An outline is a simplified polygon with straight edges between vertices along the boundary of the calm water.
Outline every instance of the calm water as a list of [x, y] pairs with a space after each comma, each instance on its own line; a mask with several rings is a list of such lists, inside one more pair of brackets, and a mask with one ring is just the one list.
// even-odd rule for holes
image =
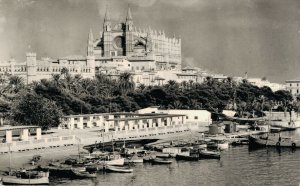
[[[289, 149], [282, 150], [279, 152], [273, 148], [250, 151], [248, 150], [248, 146], [241, 146], [239, 147], [232, 147], [227, 151], [222, 152], [221, 160], [202, 160], [198, 162], [188, 162], [182, 161], [176, 162], [176, 160], [170, 165], [162, 165], [138, 164], [134, 166], [134, 172], [128, 174], [112, 173], [98, 174], [97, 178], [93, 180], [52, 180], [52, 185], [103, 185], [107, 186], [112, 185], [140, 186], [173, 185], [226, 185], [230, 186], [235, 185], [300, 185], [300, 148], [293, 152]], [[300, 130], [289, 133], [288, 134], [295, 137], [300, 138]]]

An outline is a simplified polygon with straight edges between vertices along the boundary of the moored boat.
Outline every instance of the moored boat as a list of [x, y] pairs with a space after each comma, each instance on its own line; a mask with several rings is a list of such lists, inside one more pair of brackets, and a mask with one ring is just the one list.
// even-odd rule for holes
[[73, 168], [71, 169], [74, 174], [77, 178], [96, 178], [97, 176], [95, 172], [89, 172], [85, 170], [87, 169], [83, 168], [84, 169], [80, 168]]
[[171, 160], [159, 158], [156, 158], [152, 160], [152, 164], [170, 164], [173, 162]]
[[34, 171], [21, 171], [23, 172], [18, 172], [14, 175], [3, 176], [2, 181], [3, 184], [6, 185], [48, 185], [49, 183], [49, 174], [48, 172]]
[[220, 152], [214, 151], [202, 150], [200, 151], [199, 152], [199, 158], [202, 159], [220, 159]]
[[177, 154], [175, 158], [177, 159], [175, 160], [179, 160], [192, 161], [198, 161], [199, 159], [199, 155], [198, 154], [192, 155], [181, 154]]
[[128, 168], [124, 167], [111, 166], [107, 166], [106, 165], [105, 170], [109, 172], [124, 173], [129, 173], [133, 172], [133, 169]]
[[276, 134], [255, 135], [250, 135], [249, 138], [249, 145], [252, 147], [274, 147], [280, 148], [283, 147], [296, 148], [300, 148], [300, 140], [297, 141], [291, 138], [292, 137], [285, 137], [280, 135], [282, 134], [278, 133], [278, 135]]

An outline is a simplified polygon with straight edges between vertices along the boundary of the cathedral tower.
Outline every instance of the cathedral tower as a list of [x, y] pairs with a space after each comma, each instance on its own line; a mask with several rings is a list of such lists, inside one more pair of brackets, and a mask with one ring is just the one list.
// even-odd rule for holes
[[37, 53], [28, 53], [26, 54], [26, 58], [27, 74], [27, 84], [29, 84], [33, 82], [35, 80], [36, 80], [37, 67], [36, 54]]
[[125, 36], [126, 50], [126, 56], [130, 55], [133, 51], [133, 23], [130, 7], [128, 7], [128, 10], [126, 18], [125, 27], [126, 25], [125, 34], [126, 32]]
[[87, 56], [87, 64], [86, 64], [90, 69], [91, 74], [92, 72], [92, 77], [96, 76], [95, 75], [95, 61], [94, 50], [94, 46], [93, 42], [94, 42], [93, 38], [93, 34], [91, 28], [90, 31], [88, 39]]
[[94, 48], [93, 44], [94, 46], [93, 42], [94, 42], [92, 30], [90, 29], [89, 35], [88, 38], [87, 52], [87, 56], [93, 56], [94, 54]]
[[112, 30], [111, 26], [111, 22], [109, 14], [108, 8], [106, 8], [106, 11], [104, 19], [103, 30], [103, 43], [104, 53], [104, 57], [109, 57], [111, 56], [110, 52], [112, 48], [112, 35], [111, 30]]

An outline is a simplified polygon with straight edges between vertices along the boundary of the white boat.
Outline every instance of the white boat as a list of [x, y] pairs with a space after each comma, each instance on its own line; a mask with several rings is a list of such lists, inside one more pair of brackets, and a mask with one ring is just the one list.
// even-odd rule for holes
[[125, 161], [125, 158], [123, 158], [118, 154], [112, 154], [105, 156], [104, 160], [104, 164], [107, 165], [123, 166]]
[[133, 169], [122, 167], [108, 166], [105, 167], [106, 171], [111, 172], [125, 173], [129, 173], [133, 172]]
[[217, 144], [217, 148], [220, 150], [227, 150], [229, 147], [229, 143], [226, 141], [222, 141], [224, 142], [220, 142]]
[[136, 155], [132, 155], [134, 156], [128, 158], [128, 159], [125, 160], [126, 163], [143, 163], [143, 158], [139, 157], [135, 154]]
[[125, 161], [125, 159], [123, 158], [118, 158], [120, 159], [116, 159], [105, 161], [105, 163], [106, 165], [110, 165], [123, 166]]
[[18, 173], [14, 176], [3, 176], [2, 181], [3, 184], [6, 185], [48, 185], [49, 183], [49, 173], [47, 172], [28, 171], [27, 171], [26, 172], [22, 172]]

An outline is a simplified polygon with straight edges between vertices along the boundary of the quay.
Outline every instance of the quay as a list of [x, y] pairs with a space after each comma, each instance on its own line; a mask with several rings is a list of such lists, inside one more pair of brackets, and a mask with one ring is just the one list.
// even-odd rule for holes
[[4, 127], [0, 127], [0, 131], [5, 132], [0, 148], [0, 153], [16, 152], [20, 152], [32, 150], [54, 148], [78, 145], [86, 146], [114, 141], [141, 140], [149, 139], [154, 140], [166, 140], [183, 136], [194, 136], [212, 130], [215, 135], [208, 136], [212, 139], [233, 139], [239, 136], [247, 136], [260, 133], [267, 130], [251, 131], [245, 131], [244, 129], [238, 132], [234, 131], [224, 134], [218, 134], [218, 132], [224, 132], [223, 128], [212, 124], [211, 113], [205, 110], [162, 110], [157, 107], [149, 107], [136, 111], [135, 113], [129, 112], [107, 113], [76, 115], [71, 115], [62, 117], [60, 126], [49, 130], [42, 134], [41, 128], [34, 126]]

